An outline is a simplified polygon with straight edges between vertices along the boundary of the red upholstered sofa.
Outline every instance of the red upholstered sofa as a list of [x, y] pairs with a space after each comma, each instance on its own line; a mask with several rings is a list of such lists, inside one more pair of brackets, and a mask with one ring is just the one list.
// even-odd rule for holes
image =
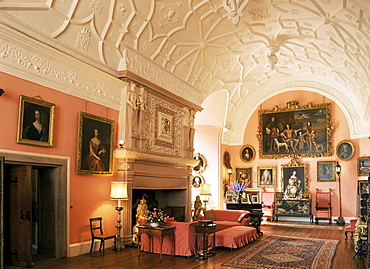
[[204, 216], [201, 216], [201, 219], [213, 220], [213, 223], [216, 224], [216, 230], [219, 231], [235, 226], [249, 226], [250, 224], [251, 217], [249, 215], [250, 211], [240, 210], [227, 210], [213, 209], [215, 210], [210, 210], [206, 211]]
[[[168, 221], [167, 224], [169, 226], [174, 226], [174, 255], [185, 256], [190, 256], [194, 255], [196, 251], [195, 246], [195, 226], [199, 222], [184, 222]], [[213, 224], [217, 224], [215, 229], [218, 231], [228, 228], [236, 226], [246, 226], [250, 225], [250, 220], [249, 211], [237, 210], [213, 210], [212, 215], [207, 215], [206, 211], [206, 217], [214, 216]], [[163, 237], [162, 254], [171, 255], [170, 237], [168, 236]], [[148, 252], [150, 252], [148, 236], [145, 234], [141, 234], [141, 250]], [[160, 253], [160, 247], [159, 238], [156, 236], [152, 236], [153, 244], [153, 253]], [[200, 219], [205, 219], [202, 215]]]

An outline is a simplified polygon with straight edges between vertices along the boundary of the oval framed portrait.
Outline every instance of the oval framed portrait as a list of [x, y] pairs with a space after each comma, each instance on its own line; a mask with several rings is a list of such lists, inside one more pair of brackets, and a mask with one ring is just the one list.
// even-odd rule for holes
[[339, 159], [345, 161], [350, 160], [354, 155], [355, 149], [353, 143], [347, 140], [342, 140], [344, 141], [339, 142], [336, 148], [336, 154]]
[[194, 155], [194, 159], [198, 161], [198, 164], [193, 168], [193, 172], [197, 174], [201, 174], [205, 170], [207, 165], [207, 161], [205, 157], [205, 156], [200, 153], [195, 153]]
[[204, 178], [200, 175], [196, 175], [194, 176], [193, 177], [192, 182], [192, 186], [195, 188], [199, 188], [201, 184], [204, 184], [205, 183]]
[[248, 163], [249, 162], [253, 161], [255, 157], [255, 151], [253, 147], [249, 145], [246, 145], [242, 147], [240, 153], [240, 157], [242, 160], [243, 161]]

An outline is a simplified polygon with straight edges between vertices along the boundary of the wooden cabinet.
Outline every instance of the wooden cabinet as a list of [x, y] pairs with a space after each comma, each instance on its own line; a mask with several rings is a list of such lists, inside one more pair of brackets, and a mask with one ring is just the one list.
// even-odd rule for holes
[[279, 216], [292, 217], [308, 217], [310, 218], [310, 222], [313, 222], [313, 216], [311, 212], [311, 199], [276, 199], [275, 204], [275, 212], [274, 217], [277, 222]]

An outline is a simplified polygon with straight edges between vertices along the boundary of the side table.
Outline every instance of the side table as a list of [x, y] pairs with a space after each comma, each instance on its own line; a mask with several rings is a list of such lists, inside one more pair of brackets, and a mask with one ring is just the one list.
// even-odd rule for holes
[[159, 237], [160, 247], [160, 261], [162, 261], [162, 253], [163, 237], [167, 235], [171, 236], [170, 237], [171, 245], [171, 257], [173, 257], [174, 249], [174, 239], [173, 241], [174, 233], [174, 226], [166, 226], [154, 228], [150, 226], [137, 226], [138, 230], [138, 245], [139, 255], [140, 257], [141, 236], [144, 233], [148, 235], [149, 243], [149, 251], [152, 252], [153, 244], [152, 240], [152, 236], [155, 235]]
[[263, 233], [260, 229], [262, 217], [264, 213], [260, 211], [253, 211], [249, 214], [251, 218], [251, 224], [252, 224], [255, 229], [256, 227], [257, 233], [259, 236], [263, 235]]
[[[216, 254], [215, 248], [215, 244], [216, 236], [215, 238], [216, 228], [216, 224], [209, 224], [207, 225], [196, 225], [195, 228], [195, 237], [196, 255], [195, 253], [196, 258], [206, 259], [210, 256], [212, 256]], [[208, 235], [210, 235], [213, 234], [213, 241], [212, 239], [210, 246], [209, 244]], [[201, 235], [201, 242], [198, 243], [198, 235]]]

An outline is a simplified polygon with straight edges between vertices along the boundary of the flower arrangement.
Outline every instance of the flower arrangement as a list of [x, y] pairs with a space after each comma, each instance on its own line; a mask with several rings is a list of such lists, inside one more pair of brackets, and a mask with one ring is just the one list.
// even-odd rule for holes
[[233, 192], [235, 196], [241, 196], [242, 194], [245, 190], [250, 184], [251, 182], [249, 181], [248, 183], [242, 182], [244, 183], [239, 183], [236, 181], [234, 182], [233, 182], [231, 187], [229, 186], [228, 185], [228, 189], [232, 191]]
[[153, 208], [153, 211], [149, 211], [147, 210], [145, 214], [146, 222], [151, 223], [155, 223], [159, 224], [164, 223], [166, 222], [168, 217], [163, 211], [156, 208]]

